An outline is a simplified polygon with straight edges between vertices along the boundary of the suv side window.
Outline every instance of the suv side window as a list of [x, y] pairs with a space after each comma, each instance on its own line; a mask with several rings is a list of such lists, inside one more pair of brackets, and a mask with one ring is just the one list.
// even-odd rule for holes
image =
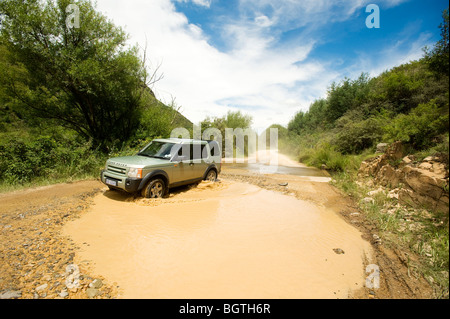
[[220, 156], [220, 152], [219, 145], [217, 142], [211, 142], [209, 143], [211, 156]]
[[204, 158], [203, 153], [205, 144], [191, 144], [191, 155], [192, 153], [191, 159], [196, 160], [200, 160], [198, 159]]
[[178, 156], [185, 156], [187, 161], [192, 159], [192, 155], [191, 146], [193, 145], [187, 144], [182, 144], [178, 152]]
[[206, 159], [209, 158], [208, 149], [207, 144], [202, 144], [201, 147], [201, 153], [202, 159]]
[[186, 156], [186, 160], [194, 160], [207, 159], [209, 156], [208, 151], [207, 144], [183, 144], [180, 148], [178, 152], [178, 156]]

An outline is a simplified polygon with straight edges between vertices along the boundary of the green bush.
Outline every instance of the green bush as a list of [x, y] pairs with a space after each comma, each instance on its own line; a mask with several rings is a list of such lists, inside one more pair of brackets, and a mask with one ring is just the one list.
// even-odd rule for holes
[[91, 143], [81, 142], [70, 139], [69, 136], [53, 136], [49, 135], [35, 136], [30, 133], [22, 133], [18, 134], [2, 134], [0, 145], [0, 179], [1, 183], [11, 185], [29, 183], [41, 178], [52, 179], [71, 178], [85, 176], [96, 176], [99, 169], [105, 160], [105, 155], [93, 149]]
[[436, 100], [432, 100], [425, 104], [421, 104], [415, 108], [408, 114], [400, 114], [384, 127], [385, 134], [384, 135], [385, 139], [389, 141], [400, 141], [409, 143], [416, 149], [420, 150], [430, 147], [438, 136], [448, 131], [449, 127], [448, 103], [445, 107], [440, 107], [436, 104]]
[[335, 137], [332, 143], [336, 146], [336, 150], [344, 154], [358, 154], [366, 149], [375, 147], [373, 146], [381, 140], [383, 133], [382, 126], [379, 118], [372, 117], [368, 119], [359, 121], [350, 121], [341, 127]]
[[328, 170], [337, 172], [345, 170], [348, 163], [348, 158], [337, 151], [328, 143], [319, 143], [316, 147], [312, 148], [307, 148], [300, 151], [300, 155], [299, 160], [307, 165], [312, 166], [319, 168], [323, 168], [324, 165]]

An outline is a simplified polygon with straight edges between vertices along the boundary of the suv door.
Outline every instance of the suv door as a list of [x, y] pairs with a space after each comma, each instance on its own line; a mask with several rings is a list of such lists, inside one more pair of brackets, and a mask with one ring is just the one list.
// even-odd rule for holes
[[181, 182], [191, 180], [196, 178], [195, 168], [195, 164], [194, 164], [192, 159], [193, 153], [192, 148], [193, 148], [192, 144], [182, 144], [177, 154], [179, 158], [183, 157], [176, 165], [173, 169], [172, 182], [173, 183]]
[[193, 148], [193, 155], [194, 169], [196, 178], [201, 178], [203, 177], [206, 170], [209, 165], [208, 163], [209, 159], [209, 149], [207, 144], [205, 143], [194, 143]]

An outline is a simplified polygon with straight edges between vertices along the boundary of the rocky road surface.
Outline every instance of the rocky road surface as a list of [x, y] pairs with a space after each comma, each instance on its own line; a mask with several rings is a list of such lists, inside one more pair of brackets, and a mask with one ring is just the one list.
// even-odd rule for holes
[[17, 298], [30, 299], [59, 299], [72, 298], [76, 299], [93, 298], [112, 298], [115, 294], [115, 286], [104, 283], [104, 278], [98, 277], [91, 277], [88, 272], [89, 264], [74, 265], [73, 261], [77, 248], [70, 239], [62, 236], [60, 232], [65, 222], [78, 218], [89, 207], [91, 198], [101, 190], [102, 186], [98, 181], [83, 181], [74, 183], [50, 186], [3, 194], [0, 195], [0, 299], [13, 299]]

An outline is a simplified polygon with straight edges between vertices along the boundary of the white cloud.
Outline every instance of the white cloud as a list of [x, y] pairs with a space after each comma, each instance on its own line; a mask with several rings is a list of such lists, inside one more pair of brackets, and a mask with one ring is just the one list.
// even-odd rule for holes
[[161, 63], [160, 71], [164, 73], [164, 78], [154, 86], [154, 90], [158, 97], [168, 103], [174, 96], [177, 103], [182, 106], [181, 112], [196, 124], [207, 116], [222, 116], [229, 110], [239, 109], [253, 116], [255, 128], [264, 128], [275, 122], [286, 124], [301, 105], [306, 108], [318, 93], [326, 88], [325, 70], [320, 64], [303, 62], [315, 44], [313, 41], [285, 48], [272, 46], [274, 40], [264, 30], [270, 23], [269, 18], [262, 17], [253, 23], [232, 23], [223, 26], [225, 35], [233, 45], [230, 51], [226, 53], [220, 51], [208, 44], [207, 37], [199, 27], [189, 23], [185, 16], [175, 11], [173, 4], [168, 0], [135, 0], [131, 7], [127, 1], [112, 0], [98, 0], [98, 8], [117, 24], [124, 26], [126, 31], [132, 35], [131, 43], [139, 42], [142, 46], [147, 39], [147, 53], [153, 66]]
[[275, 24], [275, 21], [273, 21], [266, 16], [262, 14], [262, 15], [255, 17], [255, 23], [260, 27], [269, 27]]
[[410, 0], [378, 0], [375, 2], [372, 0], [287, 0], [283, 1], [275, 0], [239, 0], [241, 13], [248, 16], [257, 15], [261, 12], [270, 8], [272, 15], [270, 18], [277, 20], [281, 27], [290, 28], [306, 27], [313, 28], [321, 25], [339, 21], [344, 21], [356, 14], [358, 10], [365, 8], [369, 4], [374, 3], [385, 8], [389, 8], [397, 6]]
[[[300, 109], [307, 110], [311, 102], [318, 98], [325, 96], [328, 85], [340, 76], [334, 69], [332, 62], [324, 62], [312, 61], [308, 58], [317, 40], [306, 35], [291, 42], [280, 45], [277, 33], [270, 32], [272, 27], [291, 27], [294, 20], [296, 26], [323, 23], [322, 19], [341, 19], [363, 5], [365, 1], [354, 0], [333, 2], [323, 0], [289, 1], [262, 0], [258, 1], [240, 0], [241, 16], [221, 20], [222, 36], [228, 48], [224, 53], [209, 44], [208, 37], [199, 26], [189, 23], [186, 16], [176, 11], [174, 4], [169, 0], [133, 0], [131, 6], [129, 1], [121, 0], [98, 0], [98, 9], [103, 12], [117, 24], [123, 26], [132, 37], [131, 44], [138, 42], [142, 46], [147, 42], [147, 54], [150, 58], [150, 65], [155, 66], [161, 64], [160, 70], [165, 77], [153, 87], [157, 96], [164, 102], [170, 102], [173, 97], [184, 115], [196, 124], [208, 116], [222, 116], [229, 110], [239, 109], [253, 116], [255, 128], [261, 130], [274, 123], [286, 125], [295, 113]], [[212, 4], [210, 0], [174, 0], [178, 1], [191, 1], [195, 4], [207, 7]], [[272, 13], [266, 11], [267, 6], [273, 7]]]
[[212, 0], [174, 0], [178, 2], [182, 2], [186, 3], [191, 2], [197, 5], [209, 8]]

